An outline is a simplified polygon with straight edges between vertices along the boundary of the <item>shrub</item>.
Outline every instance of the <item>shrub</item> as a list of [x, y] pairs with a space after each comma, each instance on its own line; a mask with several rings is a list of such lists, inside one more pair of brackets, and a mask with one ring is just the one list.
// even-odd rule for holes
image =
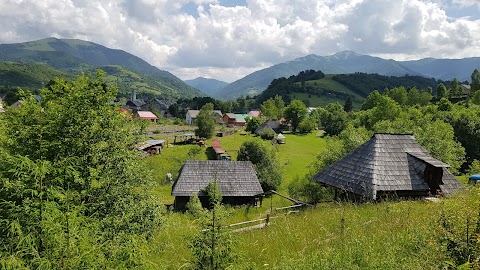
[[265, 140], [272, 140], [274, 138], [275, 134], [276, 133], [272, 130], [270, 129], [266, 129], [260, 132], [259, 133], [260, 137]]

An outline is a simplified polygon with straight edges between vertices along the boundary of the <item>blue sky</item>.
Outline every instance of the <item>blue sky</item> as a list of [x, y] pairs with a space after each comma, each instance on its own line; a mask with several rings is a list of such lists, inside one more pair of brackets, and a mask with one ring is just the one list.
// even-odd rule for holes
[[359, 53], [400, 60], [417, 59], [429, 57], [442, 58], [458, 58], [480, 56], [480, 0], [324, 0], [320, 1], [302, 0], [99, 0], [1, 0], [0, 5], [0, 43], [11, 43], [29, 41], [48, 37], [85, 39], [109, 47], [124, 50], [140, 57], [153, 65], [169, 71], [183, 79], [190, 79], [200, 76], [214, 78], [230, 82], [263, 68], [310, 54], [329, 55], [345, 50], [351, 50]]

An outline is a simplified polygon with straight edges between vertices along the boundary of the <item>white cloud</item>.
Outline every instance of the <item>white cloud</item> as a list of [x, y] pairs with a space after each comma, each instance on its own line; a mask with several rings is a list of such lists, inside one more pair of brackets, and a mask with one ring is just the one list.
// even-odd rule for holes
[[[161, 68], [168, 70], [184, 78], [203, 76], [232, 81], [260, 68], [313, 53], [325, 55], [348, 49], [365, 54], [379, 55], [402, 59], [429, 57], [457, 57], [480, 56], [480, 20], [469, 17], [453, 18], [448, 14], [442, 1], [400, 0], [311, 1], [307, 0], [247, 0], [247, 6], [227, 7], [221, 6], [217, 0], [125, 0], [117, 1], [101, 0], [97, 1], [79, 0], [2, 0], [0, 4], [0, 43], [20, 42], [53, 36], [67, 38], [81, 38], [130, 52]], [[187, 14], [181, 8], [187, 4], [197, 6], [198, 17]], [[466, 6], [479, 5], [477, 0], [453, 0], [452, 4]]]

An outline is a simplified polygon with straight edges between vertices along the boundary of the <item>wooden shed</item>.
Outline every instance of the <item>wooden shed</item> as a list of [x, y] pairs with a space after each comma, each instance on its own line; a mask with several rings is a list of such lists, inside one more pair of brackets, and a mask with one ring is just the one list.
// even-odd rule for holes
[[313, 179], [322, 185], [332, 187], [338, 192], [352, 199], [368, 199], [375, 200], [382, 197], [399, 196], [417, 197], [435, 195], [448, 195], [463, 186], [448, 170], [448, 165], [434, 158], [422, 147], [416, 141], [412, 134], [375, 134], [371, 139], [344, 157], [315, 175]]
[[263, 194], [263, 190], [259, 182], [258, 178], [251, 162], [249, 161], [235, 161], [213, 160], [204, 161], [194, 160], [185, 161], [185, 163], [181, 169], [178, 177], [172, 187], [172, 194], [175, 198], [174, 207], [178, 210], [184, 209], [191, 196], [196, 192], [200, 199], [206, 207], [208, 199], [203, 191], [210, 182], [216, 180], [223, 197], [223, 203], [234, 205], [251, 204], [255, 204], [255, 198]]

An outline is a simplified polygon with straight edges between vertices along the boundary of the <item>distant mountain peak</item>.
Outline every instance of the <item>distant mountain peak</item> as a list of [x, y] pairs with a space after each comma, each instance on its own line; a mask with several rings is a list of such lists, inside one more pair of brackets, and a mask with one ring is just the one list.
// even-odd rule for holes
[[353, 57], [362, 56], [362, 55], [350, 50], [345, 50], [336, 53], [331, 56], [332, 57], [338, 59], [347, 59]]

